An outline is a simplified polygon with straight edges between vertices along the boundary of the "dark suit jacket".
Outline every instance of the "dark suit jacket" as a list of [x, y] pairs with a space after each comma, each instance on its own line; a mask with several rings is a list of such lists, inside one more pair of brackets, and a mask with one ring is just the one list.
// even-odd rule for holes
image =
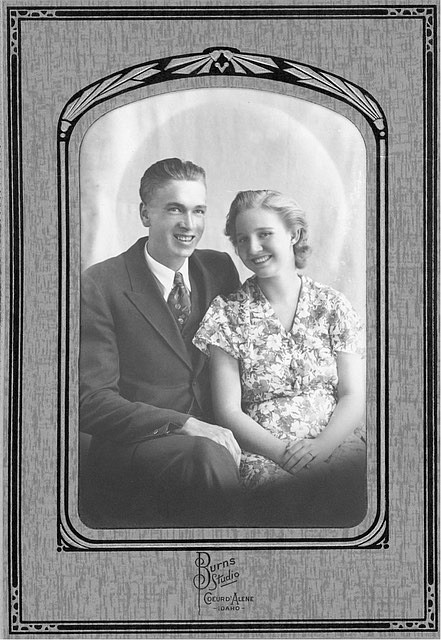
[[[80, 376], [80, 422], [81, 430], [103, 440], [127, 444], [139, 442], [167, 429], [170, 424], [181, 426], [186, 422], [195, 398], [207, 420], [211, 413], [211, 406], [206, 359], [201, 353], [192, 364], [181, 334], [147, 265], [143, 254], [146, 238], [140, 238], [134, 245], [121, 255], [90, 267], [82, 275]], [[227, 295], [239, 285], [238, 274], [231, 259], [227, 254], [208, 250], [196, 250], [189, 260], [189, 274], [198, 273], [202, 288], [199, 301], [205, 312], [213, 298], [219, 294]]]

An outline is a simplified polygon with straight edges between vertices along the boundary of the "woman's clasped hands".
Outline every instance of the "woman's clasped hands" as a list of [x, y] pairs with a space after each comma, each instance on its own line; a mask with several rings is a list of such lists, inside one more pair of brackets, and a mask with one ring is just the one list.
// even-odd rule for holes
[[301, 471], [325, 462], [330, 456], [335, 448], [335, 444], [319, 436], [315, 438], [306, 438], [293, 442], [289, 441], [286, 446], [284, 451], [279, 461], [279, 465], [286, 471], [294, 475]]

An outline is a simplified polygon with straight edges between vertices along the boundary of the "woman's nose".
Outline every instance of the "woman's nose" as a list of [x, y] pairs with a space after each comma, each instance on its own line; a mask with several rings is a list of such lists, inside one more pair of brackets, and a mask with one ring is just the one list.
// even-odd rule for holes
[[251, 254], [259, 253], [261, 249], [261, 244], [258, 238], [251, 238], [249, 248]]

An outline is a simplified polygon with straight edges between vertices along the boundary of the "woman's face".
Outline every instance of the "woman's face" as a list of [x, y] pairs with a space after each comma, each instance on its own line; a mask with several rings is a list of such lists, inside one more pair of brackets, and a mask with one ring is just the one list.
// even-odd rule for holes
[[295, 269], [295, 259], [293, 249], [293, 235], [286, 227], [280, 216], [272, 210], [260, 208], [243, 211], [237, 215], [235, 226], [236, 234], [236, 246], [238, 254], [244, 264], [260, 278], [272, 277]]

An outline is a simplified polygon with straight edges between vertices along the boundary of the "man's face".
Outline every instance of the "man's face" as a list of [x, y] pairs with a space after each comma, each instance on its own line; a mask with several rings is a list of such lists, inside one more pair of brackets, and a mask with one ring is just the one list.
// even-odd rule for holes
[[149, 228], [149, 234], [148, 249], [151, 256], [162, 264], [176, 271], [181, 267], [185, 259], [191, 255], [196, 247], [204, 231], [206, 207], [206, 187], [201, 181], [170, 180], [166, 185], [158, 189], [146, 204], [141, 202], [140, 209], [140, 214], [143, 225]]

